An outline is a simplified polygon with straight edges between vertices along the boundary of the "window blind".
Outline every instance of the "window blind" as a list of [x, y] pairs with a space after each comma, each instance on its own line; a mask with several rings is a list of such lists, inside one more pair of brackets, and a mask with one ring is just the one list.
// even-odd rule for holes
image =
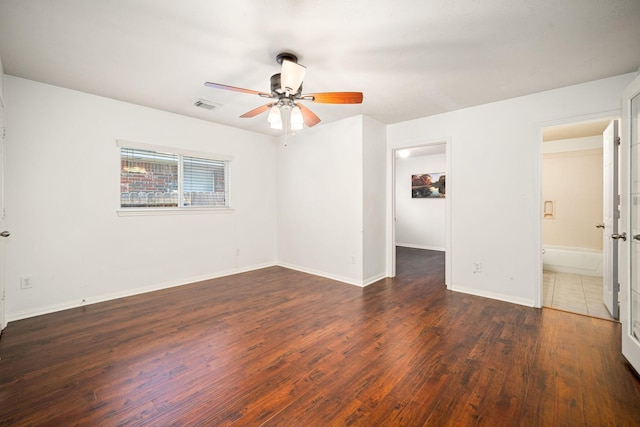
[[229, 207], [228, 176], [228, 160], [211, 159], [179, 154], [121, 146], [120, 203], [120, 208], [156, 208]]
[[225, 177], [226, 162], [215, 160], [183, 156], [184, 200], [186, 206], [226, 206]]

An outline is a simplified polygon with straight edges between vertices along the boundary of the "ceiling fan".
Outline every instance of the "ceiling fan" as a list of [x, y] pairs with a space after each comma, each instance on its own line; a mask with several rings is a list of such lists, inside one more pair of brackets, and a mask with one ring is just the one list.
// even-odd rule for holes
[[290, 53], [279, 53], [276, 58], [277, 62], [281, 65], [281, 72], [271, 76], [271, 92], [268, 93], [221, 84], [206, 81], [205, 86], [220, 89], [228, 90], [257, 95], [264, 98], [272, 99], [273, 101], [249, 111], [239, 117], [244, 118], [249, 118], [270, 110], [268, 120], [272, 129], [283, 129], [283, 123], [288, 121], [291, 130], [298, 130], [303, 128], [303, 123], [310, 128], [321, 121], [319, 117], [299, 101], [307, 101], [331, 104], [362, 104], [363, 96], [362, 92], [330, 92], [302, 94], [302, 83], [305, 75], [306, 67], [297, 63], [297, 57]]

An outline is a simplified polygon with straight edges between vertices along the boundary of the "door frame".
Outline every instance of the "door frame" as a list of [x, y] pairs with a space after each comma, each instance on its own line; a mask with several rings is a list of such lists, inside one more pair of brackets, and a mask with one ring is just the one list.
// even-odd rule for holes
[[[620, 157], [620, 138], [619, 133], [620, 119], [615, 119], [610, 121], [603, 134], [603, 211], [602, 231], [604, 260], [603, 265], [603, 274], [607, 272], [607, 265], [612, 275], [603, 278], [603, 285], [602, 289], [603, 301], [612, 318], [619, 319], [619, 300], [618, 281], [619, 265], [618, 259], [619, 247], [619, 240], [613, 239], [612, 235], [619, 233], [620, 217], [620, 169], [619, 165]], [[604, 187], [609, 180], [612, 185]], [[609, 191], [605, 192], [606, 187]]]
[[396, 211], [396, 152], [402, 150], [427, 146], [445, 144], [446, 169], [445, 226], [445, 284], [448, 290], [452, 290], [452, 230], [451, 224], [452, 212], [452, 203], [451, 203], [453, 191], [452, 166], [452, 144], [450, 136], [441, 138], [410, 140], [395, 145], [387, 148], [387, 224], [386, 228], [387, 232], [387, 248], [386, 252], [387, 272], [387, 277], [396, 277], [396, 252], [395, 248], [396, 240], [396, 229], [395, 225]]
[[537, 208], [533, 211], [536, 216], [534, 223], [537, 229], [536, 233], [537, 239], [536, 245], [537, 249], [537, 260], [536, 273], [538, 276], [536, 280], [538, 284], [535, 291], [534, 300], [534, 307], [541, 308], [544, 302], [543, 295], [544, 286], [543, 279], [543, 261], [542, 257], [543, 243], [542, 233], [543, 205], [542, 185], [543, 173], [543, 154], [542, 150], [543, 138], [543, 129], [550, 127], [608, 119], [612, 119], [620, 118], [622, 113], [621, 109], [613, 110], [585, 115], [568, 117], [536, 123], [535, 126], [537, 134], [536, 156], [537, 160], [536, 180], [535, 184], [536, 188], [536, 202]]

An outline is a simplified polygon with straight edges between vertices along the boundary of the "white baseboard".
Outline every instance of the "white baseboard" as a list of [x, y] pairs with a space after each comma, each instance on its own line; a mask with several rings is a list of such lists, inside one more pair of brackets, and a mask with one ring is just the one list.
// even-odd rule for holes
[[364, 280], [362, 286], [365, 287], [377, 282], [382, 279], [386, 278], [387, 276], [387, 274], [385, 273], [381, 273], [379, 274]]
[[429, 246], [422, 245], [418, 245], [405, 243], [396, 243], [396, 246], [398, 246], [417, 249], [421, 249], [439, 251], [444, 252], [447, 250], [443, 247]]
[[534, 300], [523, 298], [515, 298], [511, 296], [507, 295], [489, 292], [481, 291], [474, 289], [457, 286], [453, 286], [450, 290], [454, 291], [487, 298], [529, 307], [534, 307], [535, 303]]
[[11, 313], [7, 313], [6, 322], [10, 322], [88, 305], [112, 300], [170, 288], [242, 273], [278, 265], [283, 267], [313, 275], [327, 278], [360, 287], [364, 287], [376, 282], [386, 277], [386, 274], [382, 273], [362, 281], [307, 268], [285, 263], [266, 263], [257, 265], [215, 273], [207, 275], [195, 276], [179, 280], [160, 283], [148, 286], [135, 288], [117, 292], [87, 297], [80, 301], [74, 300], [61, 303], [48, 305], [26, 310]]
[[176, 281], [165, 282], [143, 287], [134, 288], [118, 292], [105, 294], [84, 298], [84, 300], [78, 301], [77, 300], [64, 302], [11, 313], [7, 313], [6, 318], [7, 323], [9, 322], [51, 313], [64, 310], [88, 305], [145, 293], [194, 283], [204, 281], [260, 269], [275, 266], [275, 263], [266, 263], [204, 275], [181, 279]]
[[361, 287], [365, 286], [363, 282], [356, 279], [346, 277], [308, 268], [299, 266], [292, 264], [279, 262], [278, 265], [286, 268], [310, 274], [317, 276], [326, 278], [357, 286]]

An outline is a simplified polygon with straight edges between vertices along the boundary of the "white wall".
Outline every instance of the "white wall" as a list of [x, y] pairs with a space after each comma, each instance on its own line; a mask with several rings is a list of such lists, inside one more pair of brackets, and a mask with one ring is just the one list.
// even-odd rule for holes
[[385, 174], [386, 156], [386, 126], [382, 123], [365, 116], [363, 120], [363, 227], [363, 284], [369, 284], [386, 276], [385, 258], [386, 250], [386, 190]]
[[386, 150], [386, 126], [378, 121], [362, 116], [357, 116], [306, 130], [289, 138], [287, 145], [282, 137], [280, 143], [278, 190], [278, 260], [280, 265], [361, 286], [365, 286], [386, 276], [385, 260], [386, 242], [386, 207], [385, 174]]
[[[376, 228], [384, 214], [378, 210], [381, 198], [374, 190], [386, 168], [378, 164], [381, 123], [359, 116], [307, 130], [290, 139], [287, 147], [266, 136], [21, 79], [5, 76], [7, 135], [7, 228], [13, 233], [6, 243], [7, 313], [10, 320], [82, 304], [277, 263], [359, 285], [378, 276], [380, 234]], [[387, 166], [394, 148], [415, 146], [424, 141], [448, 141], [451, 244], [450, 258], [454, 260], [448, 286], [455, 290], [534, 306], [540, 284], [540, 129], [564, 120], [618, 110], [621, 90], [635, 77], [631, 74], [387, 126]], [[231, 181], [235, 211], [230, 214], [117, 217], [119, 160], [115, 139], [167, 145], [234, 156]], [[34, 289], [19, 290], [19, 277], [32, 276]], [[387, 176], [385, 200], [389, 206], [391, 177]], [[475, 263], [482, 263], [481, 272], [473, 272]], [[362, 146], [372, 140], [373, 147]]]
[[[619, 110], [622, 90], [630, 83], [635, 73], [615, 77], [405, 122], [387, 126], [389, 148], [408, 147], [424, 140], [443, 140], [450, 137], [451, 168], [448, 172], [448, 185], [453, 181], [455, 188], [451, 195], [451, 253], [453, 268], [450, 287], [455, 290], [528, 305], [537, 305], [540, 301], [541, 251], [540, 165], [541, 159], [541, 128], [566, 120]], [[481, 272], [474, 272], [474, 263], [481, 263]]]
[[[273, 138], [194, 119], [5, 75], [7, 139], [6, 190], [7, 226], [12, 236], [6, 240], [6, 284], [8, 321], [110, 298], [276, 264], [276, 180], [277, 146]], [[231, 167], [232, 212], [224, 214], [202, 214], [120, 217], [115, 213], [119, 203], [119, 154], [115, 139], [155, 144], [234, 156]], [[20, 290], [19, 281], [24, 276], [33, 277], [33, 289]]]
[[362, 195], [363, 181], [362, 146], [363, 134], [362, 117], [358, 116], [305, 130], [289, 138], [286, 147], [281, 137], [278, 161], [278, 259], [280, 265], [354, 284], [362, 284], [363, 264], [362, 234], [363, 230], [363, 200]]
[[442, 198], [432, 199], [413, 199], [411, 192], [411, 179], [412, 175], [434, 172], [446, 172], [446, 155], [442, 154], [431, 155], [396, 159], [395, 177], [396, 211], [396, 245], [424, 249], [444, 251], [446, 247], [446, 199]]

